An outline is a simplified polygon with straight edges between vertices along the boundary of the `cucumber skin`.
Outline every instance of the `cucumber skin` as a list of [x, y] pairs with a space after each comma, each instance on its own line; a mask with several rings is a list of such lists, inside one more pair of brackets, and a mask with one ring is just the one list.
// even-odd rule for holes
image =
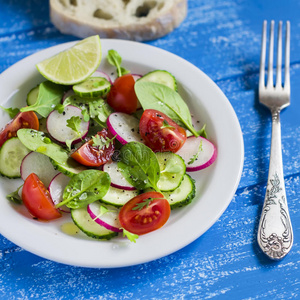
[[[171, 88], [175, 91], [177, 92], [178, 90], [177, 81], [174, 75], [173, 75], [169, 72], [165, 70], [153, 70], [155, 71], [151, 71], [141, 77], [138, 81], [145, 81], [158, 83], [163, 84], [160, 80], [153, 80], [153, 78], [152, 76], [156, 74], [154, 73], [164, 73], [168, 76], [173, 79], [173, 86], [171, 87], [167, 85], [165, 85]], [[150, 77], [150, 81], [149, 79]]]
[[[108, 240], [112, 239], [112, 238], [117, 236], [119, 234], [116, 232], [110, 231], [110, 232], [104, 235], [100, 236], [91, 232], [87, 231], [84, 229], [78, 224], [73, 216], [72, 212], [78, 209], [71, 209], [71, 217], [74, 223], [83, 233], [92, 238], [99, 240]], [[101, 226], [100, 224], [99, 226]]]
[[[171, 191], [161, 192], [168, 201], [170, 205], [171, 210], [185, 206], [191, 203], [195, 197], [196, 191], [195, 181], [189, 174], [185, 174], [185, 176], [187, 176], [192, 186], [192, 190], [190, 192], [186, 197], [186, 198], [180, 201], [173, 203], [170, 202], [168, 197], [167, 196], [168, 193], [173, 191]], [[153, 189], [151, 188], [147, 188], [149, 189], [144, 190], [144, 192], [153, 191]]]
[[[32, 105], [37, 101], [39, 90], [39, 85], [31, 89], [27, 95], [27, 97], [26, 102], [28, 106]], [[33, 100], [34, 97], [34, 102]]]
[[57, 162], [51, 158], [49, 158], [55, 170], [57, 170], [65, 175], [69, 177], [72, 177], [76, 175], [82, 171], [86, 170], [87, 169], [83, 166], [79, 166], [80, 169], [78, 171], [74, 168], [75, 171], [68, 170], [64, 167], [66, 167], [70, 169], [73, 167], [71, 166], [65, 166]]
[[[73, 91], [74, 91], [76, 95], [81, 96], [79, 97], [90, 98], [105, 97], [109, 92], [111, 88], [111, 85], [109, 81], [103, 77], [91, 77], [89, 78], [83, 82], [75, 85], [73, 87]], [[89, 91], [83, 91], [84, 89], [83, 85], [88, 81], [93, 79], [95, 80], [97, 79], [100, 78], [104, 80], [106, 82], [107, 86], [99, 90]]]
[[170, 204], [171, 210], [185, 206], [191, 203], [195, 197], [196, 191], [195, 180], [188, 174], [186, 174], [189, 178], [192, 184], [192, 190], [188, 195], [185, 200], [179, 202], [173, 203], [175, 204]]
[[165, 190], [161, 189], [161, 192], [170, 192], [176, 190], [176, 188], [178, 188], [182, 182], [184, 178], [184, 176], [186, 173], [186, 166], [184, 160], [183, 161], [182, 157], [175, 153], [171, 152], [160, 152], [156, 153], [156, 155], [158, 159], [160, 167], [161, 165], [160, 161], [159, 156], [170, 155], [176, 155], [177, 158], [181, 160], [183, 167], [184, 165], [184, 171], [182, 175], [181, 179], [178, 183], [178, 185], [174, 188], [167, 190]]
[[[0, 171], [0, 175], [3, 177], [11, 179], [16, 179], [21, 178], [21, 174], [15, 175], [13, 176], [5, 174], [4, 173]], [[6, 141], [5, 142], [1, 147], [0, 150], [0, 155], [3, 150], [3, 148], [5, 144], [6, 143], [8, 142], [9, 143], [14, 140], [18, 139], [19, 141], [18, 137], [13, 137], [11, 138]], [[27, 153], [24, 157], [31, 151], [29, 149]], [[26, 148], [25, 145], [24, 148]]]

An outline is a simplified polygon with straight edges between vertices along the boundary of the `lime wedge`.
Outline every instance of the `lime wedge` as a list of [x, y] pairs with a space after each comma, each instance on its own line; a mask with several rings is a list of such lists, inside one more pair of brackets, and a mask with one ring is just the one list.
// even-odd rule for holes
[[79, 83], [88, 78], [98, 67], [101, 61], [101, 57], [102, 55], [100, 39], [98, 35], [95, 35], [82, 40], [69, 49], [59, 53], [37, 64], [36, 66], [39, 72], [47, 79], [55, 83], [65, 85], [71, 85]]

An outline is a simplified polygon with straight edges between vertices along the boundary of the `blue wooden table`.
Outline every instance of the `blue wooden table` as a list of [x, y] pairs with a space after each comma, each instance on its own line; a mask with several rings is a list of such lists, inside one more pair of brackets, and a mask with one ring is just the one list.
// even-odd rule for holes
[[[116, 269], [92, 269], [63, 265], [34, 255], [19, 247], [0, 235], [0, 299], [268, 299], [298, 299], [300, 295], [300, 244], [300, 220], [299, 216], [300, 206], [300, 22], [299, 14], [300, 4], [298, 0], [281, 1], [277, 0], [189, 0], [188, 16], [178, 29], [163, 38], [147, 43], [176, 54], [197, 66], [215, 81], [228, 98], [236, 113], [242, 128], [245, 148], [245, 160], [241, 181], [230, 205], [221, 217], [205, 234], [183, 249], [159, 260], [136, 266]], [[294, 232], [294, 245], [290, 253], [282, 260], [277, 262], [268, 260], [257, 246], [256, 235], [266, 185], [271, 132], [271, 120], [269, 112], [258, 104], [257, 92], [262, 22], [264, 20], [291, 20], [291, 83], [292, 89], [291, 106], [281, 114], [284, 170], [287, 196]], [[23, 58], [38, 51], [60, 43], [77, 40], [76, 37], [63, 35], [56, 30], [49, 20], [49, 12], [47, 0], [0, 0], [0, 73]], [[227, 142], [230, 143], [230, 131]]]

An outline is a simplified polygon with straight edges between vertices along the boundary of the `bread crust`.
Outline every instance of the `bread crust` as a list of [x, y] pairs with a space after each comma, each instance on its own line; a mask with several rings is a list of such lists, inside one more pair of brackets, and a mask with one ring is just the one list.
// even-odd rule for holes
[[[70, 34], [82, 38], [97, 34], [102, 38], [111, 38], [132, 40], [139, 41], [145, 41], [159, 38], [169, 33], [179, 26], [186, 16], [187, 12], [187, 0], [133, 0], [129, 1], [117, 0], [109, 1], [110, 6], [113, 2], [115, 6], [108, 10], [107, 0], [75, 0], [76, 6], [71, 4], [71, 0], [50, 0], [50, 17], [53, 24], [64, 34]], [[139, 7], [152, 4], [156, 6], [148, 11], [148, 15], [144, 17], [139, 17], [134, 15]], [[108, 20], [93, 16], [97, 7], [106, 7], [108, 16], [113, 18]]]

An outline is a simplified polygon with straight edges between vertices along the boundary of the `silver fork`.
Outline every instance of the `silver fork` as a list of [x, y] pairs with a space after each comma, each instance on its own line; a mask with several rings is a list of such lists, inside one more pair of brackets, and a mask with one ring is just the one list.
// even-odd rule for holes
[[268, 179], [266, 193], [257, 235], [258, 243], [263, 252], [272, 259], [278, 260], [284, 257], [291, 249], [293, 242], [293, 232], [287, 204], [283, 173], [281, 139], [280, 111], [290, 104], [290, 76], [289, 72], [290, 58], [290, 24], [288, 20], [286, 23], [285, 59], [284, 86], [282, 82], [282, 22], [280, 21], [278, 27], [277, 67], [276, 70], [276, 83], [274, 87], [273, 80], [274, 21], [271, 21], [270, 28], [269, 53], [267, 81], [265, 86], [265, 68], [267, 36], [267, 23], [265, 20], [263, 24], [262, 41], [259, 82], [259, 102], [270, 109], [272, 116], [272, 134], [270, 158]]

